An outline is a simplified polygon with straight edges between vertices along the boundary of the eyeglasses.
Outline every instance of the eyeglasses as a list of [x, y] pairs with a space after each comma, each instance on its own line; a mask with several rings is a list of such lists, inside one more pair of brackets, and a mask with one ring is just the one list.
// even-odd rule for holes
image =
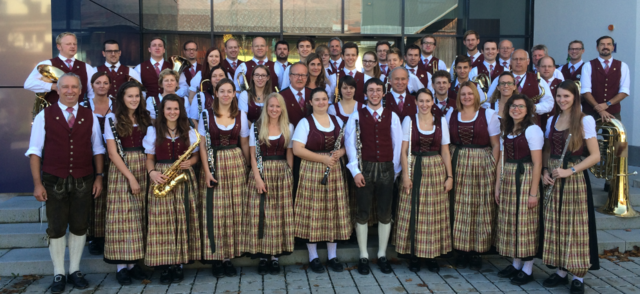
[[269, 76], [265, 74], [254, 74], [253, 76], [259, 79], [265, 79]]
[[194, 48], [188, 48], [183, 51], [185, 51], [190, 52], [194, 52], [198, 50]]
[[292, 77], [299, 79], [305, 78], [309, 75], [307, 74], [300, 74], [290, 73], [290, 76], [294, 76]]
[[522, 110], [526, 108], [526, 105], [519, 105], [513, 104], [509, 107], [512, 109], [517, 109]]
[[368, 64], [375, 63], [375, 60], [364, 60], [361, 62]]
[[433, 42], [426, 42], [422, 43], [424, 45], [433, 46], [436, 44]]
[[498, 85], [504, 87], [508, 86], [512, 86], [516, 84], [512, 82], [499, 82]]
[[108, 50], [104, 51], [106, 54], [116, 54], [120, 52], [120, 50]]

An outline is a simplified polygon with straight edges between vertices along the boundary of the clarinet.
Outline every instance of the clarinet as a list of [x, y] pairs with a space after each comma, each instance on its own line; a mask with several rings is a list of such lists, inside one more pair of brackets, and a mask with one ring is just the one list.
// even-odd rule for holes
[[358, 166], [361, 172], [362, 172], [363, 167], [362, 162], [362, 146], [360, 132], [360, 128], [359, 121], [357, 118], [355, 122], [356, 143], [355, 144], [356, 150], [357, 152]]
[[[344, 133], [344, 126], [340, 131], [337, 139], [334, 145], [334, 149], [331, 153], [331, 155], [341, 149], [341, 141], [343, 137]], [[321, 180], [321, 184], [323, 185], [327, 185], [329, 175], [331, 167], [327, 166], [324, 173], [323, 179]]]
[[124, 149], [123, 148], [120, 140], [116, 131], [114, 122], [112, 118], [109, 118], [109, 122], [117, 149], [118, 152], [122, 159], [122, 160], [127, 168], [129, 167], [125, 157]]
[[256, 159], [257, 167], [259, 171], [260, 177], [263, 178], [263, 161], [261, 152], [260, 148], [260, 144], [257, 127], [255, 123], [254, 126], [255, 146]]
[[[547, 206], [552, 194], [555, 183], [555, 178], [553, 178], [553, 180], [552, 184], [548, 186], [545, 192], [544, 206], [546, 207]], [[562, 163], [563, 161], [569, 145], [572, 134], [569, 134], [564, 147], [563, 152], [560, 159], [561, 165], [560, 167], [562, 167]]]
[[157, 119], [158, 117], [158, 108], [155, 101], [154, 97], [151, 97], [152, 104], [154, 108], [155, 112], [155, 115]]
[[410, 116], [409, 118], [409, 146], [407, 152], [407, 168], [408, 174], [411, 179], [412, 176], [412, 159], [411, 155], [412, 135], [412, 124]]
[[[205, 130], [206, 145], [207, 151], [207, 160], [209, 168], [209, 170], [211, 173], [213, 178], [215, 179], [215, 159], [211, 145], [211, 140], [208, 121], [207, 115], [203, 112], [204, 113], [201, 113], [203, 120], [203, 126]], [[212, 185], [216, 185], [215, 181]]]

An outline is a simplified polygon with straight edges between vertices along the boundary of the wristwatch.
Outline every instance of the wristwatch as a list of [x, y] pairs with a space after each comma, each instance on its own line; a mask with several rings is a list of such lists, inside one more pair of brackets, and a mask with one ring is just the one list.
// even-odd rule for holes
[[607, 100], [606, 105], [610, 107], [611, 105], [612, 107], [612, 104], [609, 100], [608, 102]]
[[571, 167], [571, 170], [574, 175], [576, 172], [575, 168], [573, 167]]
[[100, 176], [104, 177], [104, 173], [95, 173], [95, 176]]

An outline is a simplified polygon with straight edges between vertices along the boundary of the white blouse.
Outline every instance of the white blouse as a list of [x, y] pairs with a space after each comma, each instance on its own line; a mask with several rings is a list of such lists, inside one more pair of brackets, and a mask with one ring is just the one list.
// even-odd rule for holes
[[[156, 119], [156, 111], [154, 107], [154, 104], [153, 97], [147, 97], [146, 102], [146, 109], [149, 111], [151, 119]], [[191, 106], [189, 102], [188, 97], [183, 97], [185, 109], [187, 116], [188, 117], [189, 117], [190, 111], [189, 111]], [[163, 98], [162, 94], [158, 94], [159, 101], [162, 102]], [[156, 107], [160, 108], [160, 103]], [[158, 109], [158, 113], [160, 113], [161, 109]]]
[[[449, 128], [445, 117], [442, 117], [441, 120], [442, 136], [441, 141], [441, 145], [446, 145], [450, 144], [450, 139]], [[403, 121], [402, 125], [403, 133], [403, 141], [409, 142], [409, 129], [412, 124], [412, 119], [408, 115]], [[434, 133], [436, 129], [435, 122], [432, 130], [427, 131], [420, 129], [420, 124], [418, 123], [418, 130], [421, 134], [426, 135], [430, 135]], [[416, 114], [414, 120], [418, 121], [418, 114]]]
[[[241, 122], [240, 137], [245, 138], [249, 137], [250, 134], [248, 120], [245, 112], [241, 111]], [[217, 118], [214, 116], [215, 123], [220, 130], [227, 131], [232, 129], [235, 125], [235, 118], [234, 122], [227, 126], [222, 125], [217, 123]], [[205, 132], [204, 125], [202, 117], [200, 117], [198, 125], [198, 132], [204, 136]], [[209, 116], [208, 112], [203, 112], [207, 117], [209, 123], [211, 119]]]
[[[525, 131], [525, 136], [527, 140], [529, 149], [532, 150], [542, 150], [544, 143], [544, 135], [540, 127], [534, 124], [528, 127]], [[508, 134], [506, 138], [513, 139], [517, 137], [517, 135]], [[503, 141], [501, 145], [504, 145]]]
[[[250, 133], [249, 146], [251, 147], [255, 147], [255, 132], [253, 131], [254, 125], [254, 123], [251, 124]], [[276, 136], [268, 136], [269, 140], [275, 140], [279, 139], [282, 135], [283, 134], [280, 134]], [[289, 124], [290, 135], [294, 135], [294, 128], [293, 124]], [[292, 148], [293, 146], [293, 140], [290, 139], [287, 148]]]
[[[155, 154], [156, 132], [155, 127], [151, 126], [147, 127], [147, 132], [143, 140], [143, 145], [146, 154]], [[192, 144], [197, 141], [197, 136], [193, 128], [190, 128], [189, 133], [189, 143]], [[198, 152], [199, 147], [197, 145], [192, 153]], [[171, 139], [170, 135], [165, 138]]]
[[[292, 140], [297, 141], [301, 143], [306, 145], [310, 128], [308, 120], [306, 118], [302, 118], [296, 127]], [[313, 115], [312, 115], [315, 125], [318, 130], [322, 132], [330, 132], [334, 130], [334, 125], [332, 120], [330, 118], [330, 125], [328, 128], [321, 126]], [[335, 117], [338, 123], [341, 128], [343, 127], [343, 122], [339, 117]]]
[[[238, 97], [238, 106], [241, 111], [248, 112], [249, 106], [249, 97], [247, 91], [242, 91]], [[264, 105], [264, 103], [260, 103], [254, 102], [256, 106], [263, 107]], [[264, 97], [265, 99], [267, 98], [265, 97]]]
[[[497, 112], [491, 109], [485, 109], [485, 116], [488, 123], [488, 128], [489, 136], [495, 136], [501, 134], [500, 126], [500, 122], [498, 118]], [[458, 113], [458, 121], [464, 123], [474, 122], [477, 119], [479, 111], [477, 111], [473, 119], [468, 121], [463, 121], [461, 118], [461, 112]], [[453, 112], [453, 108], [450, 108], [446, 115], [446, 119], [450, 125], [451, 116]]]
[[[585, 140], [593, 137], [597, 137], [596, 125], [595, 120], [592, 116], [588, 115], [585, 115], [582, 120], [584, 134], [584, 138]], [[547, 121], [546, 131], [545, 134], [545, 138], [549, 138], [550, 131], [554, 116], [550, 116]]]
[[[108, 119], [112, 119], [115, 125], [117, 124], [117, 120], [115, 115], [114, 113], [110, 113], [106, 115], [105, 119], [105, 123], [103, 135], [105, 140], [114, 140], [114, 134], [115, 130], [112, 130]], [[133, 124], [134, 127], [138, 126], [137, 124]]]
[[348, 117], [354, 112], [358, 110], [362, 107], [359, 102], [356, 102], [354, 106], [354, 108], [352, 112], [347, 114], [344, 110], [341, 103], [337, 102], [339, 103], [335, 103], [329, 106], [327, 112], [332, 115], [336, 115], [337, 117], [336, 106], [337, 104], [338, 106], [337, 112], [338, 110], [341, 115]]

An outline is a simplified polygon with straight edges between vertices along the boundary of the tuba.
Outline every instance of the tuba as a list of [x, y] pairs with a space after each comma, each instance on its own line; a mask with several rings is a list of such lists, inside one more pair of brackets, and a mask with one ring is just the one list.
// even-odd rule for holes
[[173, 67], [172, 69], [178, 73], [178, 76], [186, 69], [191, 67], [193, 65], [186, 58], [176, 55], [170, 57], [173, 63]]
[[[61, 76], [65, 74], [63, 71], [51, 65], [42, 64], [42, 65], [37, 66], [37, 70], [42, 76], [41, 80], [48, 83], [56, 83]], [[33, 108], [32, 112], [33, 116], [32, 119], [34, 119], [37, 114], [45, 108], [52, 104], [45, 100], [45, 97], [48, 92], [44, 92], [42, 93], [35, 93], [36, 97]]]
[[608, 199], [605, 205], [597, 209], [599, 212], [620, 217], [636, 217], [640, 216], [633, 208], [630, 202], [628, 176], [637, 174], [637, 172], [628, 174], [628, 145], [626, 132], [622, 123], [616, 119], [612, 119], [608, 122], [598, 121], [596, 128], [599, 133], [598, 143], [600, 152], [601, 160], [598, 164], [590, 167], [590, 171], [598, 178], [602, 178], [609, 182], [611, 186], [609, 190]]
[[162, 198], [167, 196], [167, 194], [177, 186], [187, 180], [187, 174], [183, 173], [180, 168], [180, 164], [189, 158], [194, 149], [199, 145], [201, 139], [199, 133], [194, 129], [197, 139], [170, 167], [163, 173], [167, 178], [166, 182], [162, 184], [155, 185], [153, 189], [153, 193], [156, 198]]
[[489, 86], [491, 85], [491, 81], [490, 77], [486, 74], [482, 73], [480, 73], [472, 79], [472, 82], [479, 84], [480, 87], [483, 91], [485, 95], [485, 99], [479, 104], [484, 104], [488, 99], [488, 94], [487, 96]]
[[534, 104], [537, 104], [540, 100], [545, 94], [545, 89], [540, 85], [541, 77], [539, 71], [537, 74], [537, 78], [539, 90], [540, 94], [532, 97], [531, 98]]

